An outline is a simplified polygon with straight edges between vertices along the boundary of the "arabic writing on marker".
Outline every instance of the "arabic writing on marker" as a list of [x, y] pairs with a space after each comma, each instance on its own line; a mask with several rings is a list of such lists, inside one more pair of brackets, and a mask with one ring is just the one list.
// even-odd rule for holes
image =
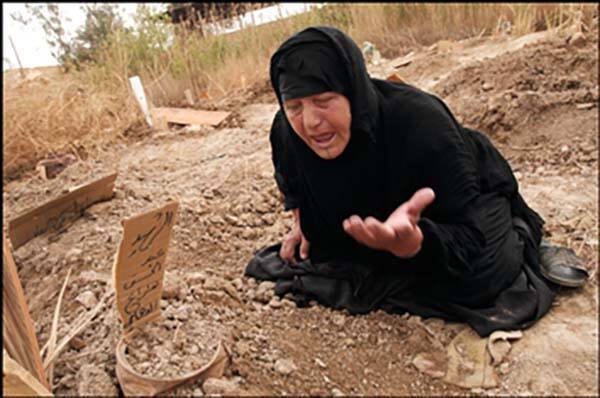
[[124, 224], [125, 229], [117, 263], [116, 262], [115, 285], [117, 292], [119, 313], [126, 329], [151, 319], [155, 315], [160, 312], [159, 304], [161, 295], [167, 253], [171, 230], [175, 218], [177, 203], [171, 203], [163, 208], [126, 220]]
[[66, 225], [68, 221], [75, 219], [80, 216], [82, 216], [85, 210], [85, 204], [90, 200], [87, 196], [84, 201], [80, 203], [76, 200], [74, 200], [73, 204], [61, 211], [58, 215], [49, 218], [45, 224], [39, 225], [39, 224], [34, 227], [33, 235], [38, 236], [42, 234], [47, 231], [59, 231], [63, 229]]
[[[156, 230], [157, 226], [153, 226], [148, 232], [142, 234], [138, 234], [137, 238], [132, 243], [131, 245], [133, 249], [130, 253], [129, 258], [136, 254], [138, 250], [143, 251], [147, 250], [151, 246], [155, 239], [160, 233], [166, 225], [170, 225], [173, 217], [173, 211], [167, 211], [165, 217], [164, 222], [160, 226], [158, 230]], [[155, 215], [155, 217], [159, 223], [164, 213], [160, 212]]]

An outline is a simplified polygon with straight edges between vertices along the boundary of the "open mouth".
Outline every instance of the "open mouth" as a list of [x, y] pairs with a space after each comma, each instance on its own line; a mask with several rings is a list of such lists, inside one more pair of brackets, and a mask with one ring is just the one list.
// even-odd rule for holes
[[337, 133], [334, 132], [330, 133], [326, 133], [318, 135], [311, 137], [314, 142], [315, 142], [317, 146], [321, 147], [325, 147], [329, 145], [334, 139], [336, 134]]

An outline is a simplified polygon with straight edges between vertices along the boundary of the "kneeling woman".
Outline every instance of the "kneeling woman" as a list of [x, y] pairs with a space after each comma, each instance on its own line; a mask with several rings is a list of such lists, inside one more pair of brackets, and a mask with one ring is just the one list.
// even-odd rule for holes
[[270, 137], [277, 184], [284, 197], [285, 208], [294, 212], [295, 225], [282, 243], [259, 250], [246, 268], [246, 275], [276, 281], [276, 294], [292, 293], [298, 305], [313, 299], [334, 308], [346, 308], [352, 313], [362, 313], [377, 309], [398, 313], [410, 313], [467, 322], [483, 337], [497, 329], [527, 328], [549, 310], [554, 296], [539, 272], [539, 250], [543, 221], [525, 202], [518, 191], [517, 183], [507, 162], [484, 135], [461, 126], [441, 100], [412, 86], [369, 78], [359, 47], [345, 34], [332, 27], [311, 27], [289, 38], [271, 58], [271, 82], [281, 107], [274, 118]]

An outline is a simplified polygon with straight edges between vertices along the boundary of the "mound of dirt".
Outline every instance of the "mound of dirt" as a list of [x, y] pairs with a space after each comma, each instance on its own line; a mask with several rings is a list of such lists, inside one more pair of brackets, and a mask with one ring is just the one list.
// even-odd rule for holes
[[[492, 135], [512, 133], [520, 133], [538, 120], [544, 119], [562, 105], [573, 105], [572, 109], [581, 113], [598, 105], [598, 36], [589, 36], [589, 42], [582, 48], [567, 44], [563, 38], [554, 37], [540, 43], [527, 45], [520, 51], [507, 53], [495, 58], [477, 62], [458, 71], [434, 86], [433, 91], [442, 96], [456, 114], [461, 116], [461, 122]], [[562, 131], [553, 134], [563, 135]]]

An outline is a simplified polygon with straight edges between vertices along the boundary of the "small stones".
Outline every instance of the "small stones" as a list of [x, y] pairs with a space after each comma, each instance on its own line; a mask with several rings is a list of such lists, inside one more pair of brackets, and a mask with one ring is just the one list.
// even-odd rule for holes
[[275, 283], [270, 281], [263, 281], [258, 285], [254, 299], [262, 303], [266, 304], [270, 301], [274, 294]]
[[244, 286], [243, 282], [241, 278], [236, 278], [231, 281], [231, 282], [237, 291], [242, 291], [244, 287]]
[[67, 263], [72, 263], [76, 261], [77, 259], [81, 257], [82, 251], [82, 250], [76, 248], [72, 248], [66, 253], [65, 258]]
[[223, 290], [225, 285], [228, 282], [223, 279], [224, 278], [214, 277], [208, 277], [204, 282], [204, 288], [208, 290], [214, 290], [216, 291]]
[[327, 368], [327, 365], [320, 359], [319, 358], [315, 358], [315, 363], [320, 367], [323, 369]]
[[341, 397], [347, 395], [339, 389], [337, 388], [333, 388], [331, 391], [332, 396], [337, 397]]
[[488, 82], [484, 82], [482, 85], [482, 89], [485, 91], [489, 91], [493, 89], [494, 87], [494, 85]]
[[269, 301], [268, 305], [273, 308], [280, 308], [283, 306], [283, 302], [276, 296], [272, 296], [274, 297]]
[[333, 322], [335, 325], [339, 327], [343, 327], [346, 321], [346, 317], [342, 314], [337, 314], [333, 316]]
[[275, 363], [273, 367], [274, 370], [279, 373], [283, 375], [288, 375], [292, 373], [297, 370], [297, 368], [293, 361], [289, 359], [278, 359]]
[[75, 336], [69, 343], [69, 345], [70, 347], [79, 351], [84, 348], [85, 348], [87, 344], [86, 343], [83, 339], [77, 336]]
[[250, 346], [247, 342], [243, 341], [239, 341], [235, 344], [234, 348], [234, 352], [235, 352], [240, 356], [245, 356], [249, 354], [250, 352]]
[[185, 296], [185, 292], [181, 292], [182, 288], [181, 283], [182, 282], [176, 275], [172, 273], [166, 272], [165, 274], [162, 294], [162, 298], [167, 299], [173, 299]]
[[117, 396], [118, 394], [117, 390], [110, 376], [99, 366], [92, 364], [86, 364], [81, 367], [78, 372], [76, 378], [78, 381], [77, 389], [78, 395], [83, 396], [87, 395], [96, 396]]
[[98, 301], [95, 295], [92, 291], [87, 290], [78, 295], [75, 300], [80, 303], [88, 310], [92, 308], [96, 305]]
[[186, 275], [184, 279], [190, 285], [196, 285], [202, 283], [207, 279], [207, 275], [203, 272], [191, 272], [187, 274]]
[[237, 395], [240, 393], [239, 392], [237, 384], [231, 381], [225, 379], [209, 378], [203, 383], [202, 389], [206, 395], [222, 395], [226, 396]]

